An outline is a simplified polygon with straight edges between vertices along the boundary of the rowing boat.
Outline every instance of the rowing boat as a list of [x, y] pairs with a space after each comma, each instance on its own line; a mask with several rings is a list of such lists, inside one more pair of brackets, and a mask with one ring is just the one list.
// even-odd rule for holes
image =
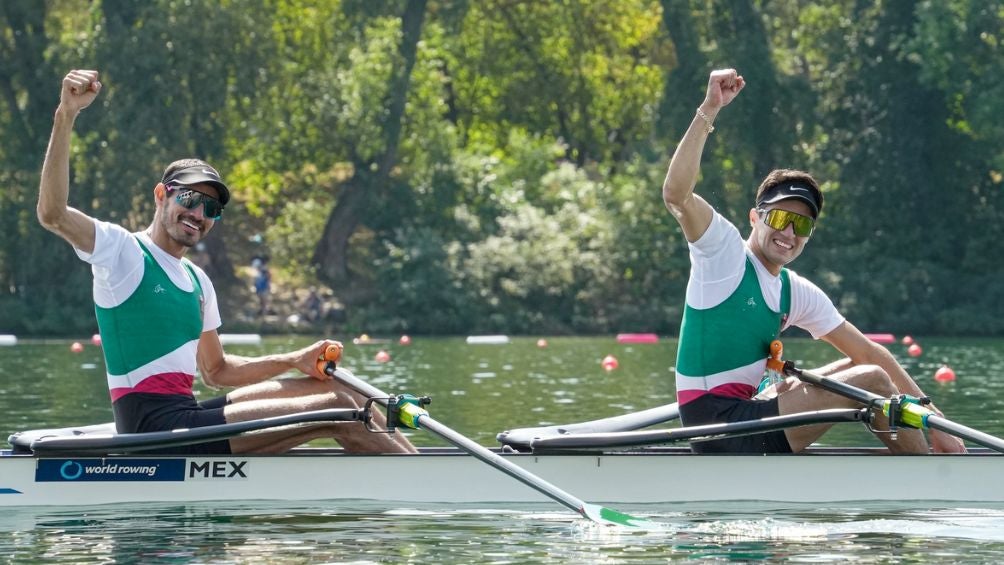
[[[12, 450], [0, 451], [0, 506], [85, 505], [127, 502], [182, 502], [216, 500], [330, 501], [367, 499], [392, 503], [449, 503], [538, 502], [553, 498], [545, 492], [514, 481], [479, 461], [463, 448], [422, 448], [418, 454], [349, 454], [340, 449], [305, 447], [274, 456], [151, 456], [127, 451], [214, 439], [251, 430], [312, 423], [357, 420], [364, 412], [349, 410], [324, 410], [249, 422], [150, 434], [113, 434], [113, 424], [26, 432], [11, 437]], [[903, 502], [924, 499], [932, 503], [1004, 503], [1004, 484], [997, 480], [1004, 462], [998, 452], [977, 448], [964, 455], [888, 456], [884, 449], [813, 447], [800, 454], [752, 455], [696, 455], [688, 447], [636, 446], [767, 430], [796, 424], [858, 420], [867, 410], [832, 410], [745, 423], [664, 430], [612, 431], [615, 427], [634, 428], [677, 413], [673, 405], [626, 416], [571, 425], [505, 431], [498, 436], [507, 445], [489, 454], [534, 476], [603, 503], [669, 503], [740, 500], [797, 503]], [[784, 489], [771, 487], [781, 481]]]
[[[784, 371], [873, 408], [827, 410], [728, 424], [657, 430], [636, 429], [678, 416], [673, 405], [629, 415], [578, 424], [508, 431], [498, 435], [505, 446], [491, 450], [478, 445], [429, 417], [422, 402], [389, 396], [328, 361], [324, 371], [388, 408], [388, 421], [429, 431], [456, 447], [420, 449], [418, 454], [351, 454], [335, 448], [302, 447], [281, 455], [181, 456], [143, 455], [142, 450], [205, 441], [284, 426], [368, 420], [368, 408], [361, 410], [326, 410], [202, 428], [145, 434], [114, 434], [112, 424], [27, 432], [11, 436], [12, 450], [0, 450], [0, 506], [90, 505], [130, 502], [252, 501], [341, 501], [347, 504], [363, 499], [393, 503], [510, 503], [556, 501], [598, 522], [639, 525], [635, 518], [589, 504], [564, 489], [596, 502], [662, 504], [693, 502], [748, 501], [837, 504], [871, 502], [941, 506], [1004, 504], [1004, 485], [999, 481], [1004, 441], [944, 419], [921, 406], [882, 398], [786, 364]], [[888, 456], [884, 449], [811, 447], [800, 454], [695, 454], [687, 447], [666, 447], [660, 444], [751, 433], [826, 422], [867, 422], [872, 409], [881, 409], [905, 426], [937, 428], [982, 446], [965, 454]]]
[[[0, 452], [0, 506], [83, 505], [135, 502], [350, 500], [366, 499], [396, 503], [446, 503], [540, 502], [548, 500], [544, 495], [497, 472], [455, 448], [422, 448], [419, 454], [353, 455], [334, 448], [298, 448], [284, 455], [197, 457], [122, 455], [100, 457], [46, 456]], [[1004, 485], [999, 479], [1004, 460], [987, 450], [975, 449], [966, 455], [888, 456], [873, 448], [812, 448], [799, 455], [697, 455], [683, 447], [661, 447], [630, 451], [538, 454], [496, 452], [503, 458], [588, 500], [604, 503], [660, 503], [748, 500], [778, 502], [852, 503], [858, 501], [904, 502], [922, 499], [952, 505], [971, 502], [1004, 504]], [[783, 481], [784, 490], [771, 486]]]

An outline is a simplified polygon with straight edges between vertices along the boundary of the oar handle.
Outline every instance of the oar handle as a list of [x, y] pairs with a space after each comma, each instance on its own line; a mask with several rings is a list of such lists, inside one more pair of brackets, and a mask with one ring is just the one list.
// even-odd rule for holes
[[773, 340], [770, 345], [770, 354], [767, 360], [767, 369], [775, 372], [780, 375], [784, 374], [785, 364], [782, 360], [783, 350], [783, 343], [779, 340]]
[[343, 350], [343, 346], [339, 343], [333, 343], [328, 345], [319, 357], [316, 363], [316, 367], [319, 372], [323, 374], [328, 374], [327, 367], [329, 363], [336, 364], [341, 358]]

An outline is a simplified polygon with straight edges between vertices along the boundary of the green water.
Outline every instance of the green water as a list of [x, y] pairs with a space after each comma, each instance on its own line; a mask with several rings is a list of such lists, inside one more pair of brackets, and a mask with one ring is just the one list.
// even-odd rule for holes
[[[699, 559], [745, 561], [994, 562], [1004, 558], [1004, 507], [939, 509], [868, 506], [838, 508], [711, 505], [638, 506], [618, 509], [669, 524], [667, 532], [638, 534], [596, 529], [555, 504], [484, 508], [429, 505], [390, 509], [371, 502], [333, 508], [324, 504], [233, 504], [145, 505], [85, 508], [18, 509], [0, 516], [0, 559], [9, 562], [111, 563], [160, 561], [173, 563], [312, 562], [561, 563], [605, 562], [612, 563]], [[508, 428], [588, 420], [673, 402], [674, 340], [652, 345], [618, 345], [613, 338], [549, 338], [547, 347], [537, 347], [537, 338], [516, 339], [508, 345], [466, 345], [462, 338], [417, 338], [410, 345], [348, 346], [344, 366], [389, 393], [408, 392], [434, 398], [430, 410], [438, 420], [485, 445], [493, 445], [495, 433]], [[0, 431], [111, 421], [100, 350], [83, 340], [84, 352], [72, 354], [69, 341], [30, 342], [0, 349]], [[996, 435], [1003, 435], [1004, 340], [942, 339], [919, 339], [925, 354], [909, 358], [901, 345], [889, 346], [949, 418]], [[835, 359], [830, 347], [810, 340], [786, 340], [785, 354], [807, 368]], [[826, 445], [879, 445], [859, 425], [842, 425], [823, 438]], [[309, 343], [306, 338], [269, 338], [260, 346], [227, 346], [229, 352], [247, 355], [284, 351]], [[959, 379], [948, 386], [935, 383], [932, 374], [944, 362], [952, 366]], [[608, 373], [600, 365], [606, 355], [615, 355], [620, 367]], [[419, 431], [410, 436], [417, 445], [441, 445]], [[378, 364], [373, 358], [380, 348], [388, 350], [392, 361]], [[783, 477], [751, 478], [751, 485], [764, 480], [783, 482]], [[199, 388], [200, 398], [218, 393]]]

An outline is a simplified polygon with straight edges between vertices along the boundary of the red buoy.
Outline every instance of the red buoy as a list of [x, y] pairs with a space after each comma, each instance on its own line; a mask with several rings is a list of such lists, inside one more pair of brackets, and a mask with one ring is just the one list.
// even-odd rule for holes
[[914, 343], [908, 347], [907, 352], [911, 357], [917, 357], [921, 355], [923, 351], [921, 347], [916, 343]]
[[943, 365], [935, 372], [934, 376], [934, 380], [938, 382], [954, 382], [956, 379], [956, 375], [954, 371], [949, 367], [947, 365]]
[[402, 335], [399, 340], [400, 345], [406, 345], [406, 346], [411, 344], [411, 338], [407, 335]]
[[902, 338], [901, 343], [906, 346], [912, 345], [914, 343], [914, 339], [909, 335], [907, 335]]
[[101, 335], [96, 333], [92, 335], [91, 339], [91, 343], [95, 346], [100, 347], [102, 344]]
[[618, 368], [619, 364], [618, 360], [612, 355], [606, 355], [601, 362], [601, 366], [607, 371], [611, 371]]
[[537, 347], [542, 348], [543, 348], [547, 347], [548, 343], [546, 339], [540, 338], [542, 339], [538, 339], [536, 343]]
[[389, 354], [386, 350], [381, 350], [376, 353], [374, 360], [380, 363], [384, 363], [389, 362], [391, 358]]
[[890, 344], [895, 342], [895, 335], [888, 333], [866, 333], [865, 336], [872, 341], [877, 343], [884, 344]]
[[83, 345], [79, 342], [73, 342], [70, 348], [71, 352], [75, 353], [79, 353], [83, 351], [84, 349]]

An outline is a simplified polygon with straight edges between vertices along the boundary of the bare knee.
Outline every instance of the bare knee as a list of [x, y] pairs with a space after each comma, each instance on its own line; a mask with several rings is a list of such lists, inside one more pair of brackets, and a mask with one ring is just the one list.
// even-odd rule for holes
[[890, 396], [898, 394], [898, 390], [889, 375], [882, 367], [875, 365], [859, 365], [854, 367], [851, 375], [849, 375], [845, 382], [882, 396]]

